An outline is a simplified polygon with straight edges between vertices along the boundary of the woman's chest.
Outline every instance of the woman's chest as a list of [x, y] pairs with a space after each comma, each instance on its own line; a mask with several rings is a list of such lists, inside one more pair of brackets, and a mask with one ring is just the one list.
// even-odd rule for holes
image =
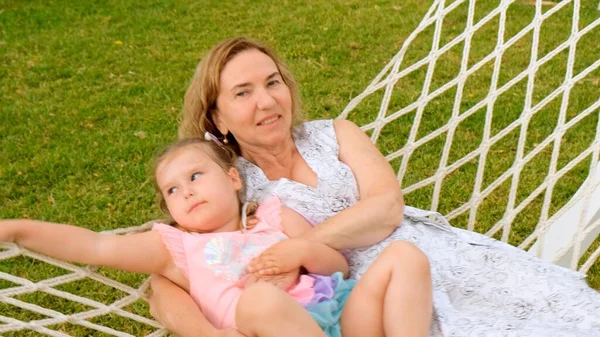
[[295, 154], [292, 158], [289, 165], [285, 166], [267, 167], [263, 170], [267, 181], [276, 181], [283, 179], [314, 188], [317, 188], [318, 184], [319, 176], [307, 161], [299, 154]]

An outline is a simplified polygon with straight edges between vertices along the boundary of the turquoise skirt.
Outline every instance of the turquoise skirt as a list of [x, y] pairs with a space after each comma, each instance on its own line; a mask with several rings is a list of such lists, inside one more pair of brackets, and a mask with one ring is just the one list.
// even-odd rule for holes
[[330, 282], [325, 282], [332, 286], [334, 291], [331, 298], [323, 299], [316, 303], [309, 305], [306, 308], [313, 318], [319, 325], [326, 334], [327, 337], [341, 337], [341, 331], [340, 320], [343, 308], [347, 300], [350, 293], [356, 284], [356, 280], [350, 279], [344, 280], [341, 272], [337, 272], [330, 277]]

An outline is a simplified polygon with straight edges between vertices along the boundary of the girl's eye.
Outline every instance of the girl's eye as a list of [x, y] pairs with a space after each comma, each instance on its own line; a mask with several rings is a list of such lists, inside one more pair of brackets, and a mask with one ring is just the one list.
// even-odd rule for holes
[[272, 86], [282, 83], [278, 80], [272, 80], [268, 82], [267, 84], [268, 86]]
[[199, 172], [194, 173], [191, 177], [191, 181], [194, 181], [199, 178], [202, 174]]
[[248, 93], [248, 91], [246, 90], [242, 91], [240, 91], [235, 94], [236, 97], [243, 97], [247, 95]]
[[176, 192], [177, 191], [177, 187], [172, 187], [167, 190], [167, 195], [170, 195]]

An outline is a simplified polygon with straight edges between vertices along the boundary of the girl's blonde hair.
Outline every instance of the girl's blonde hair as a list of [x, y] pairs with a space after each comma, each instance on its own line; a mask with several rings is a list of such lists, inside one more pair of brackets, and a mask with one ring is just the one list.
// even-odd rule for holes
[[[217, 109], [217, 100], [220, 90], [220, 76], [226, 64], [237, 55], [247, 50], [257, 50], [269, 56], [275, 64], [285, 84], [291, 92], [293, 126], [303, 121], [300, 106], [300, 97], [297, 85], [290, 71], [273, 50], [256, 41], [243, 37], [235, 37], [221, 42], [213, 47], [203, 58], [198, 65], [194, 76], [185, 94], [183, 109], [179, 129], [179, 138], [194, 137], [202, 137], [206, 131], [211, 133], [221, 139], [225, 138], [223, 134], [218, 130], [214, 122], [214, 113]], [[241, 154], [239, 145], [232, 134], [228, 134], [227, 138], [229, 145], [237, 155]]]
[[[160, 209], [167, 215], [169, 224], [175, 226], [177, 225], [170, 213], [167, 207], [166, 201], [158, 185], [157, 176], [157, 172], [158, 166], [178, 152], [189, 147], [194, 147], [203, 152], [222, 168], [225, 173], [228, 173], [230, 169], [235, 167], [237, 156], [232, 149], [218, 145], [213, 141], [208, 141], [204, 139], [195, 137], [188, 137], [180, 140], [164, 149], [158, 156], [155, 161], [153, 170], [154, 184]], [[254, 216], [258, 206], [256, 202], [249, 202], [245, 213], [249, 217]], [[238, 194], [238, 200], [240, 207], [240, 211], [242, 208], [242, 203]]]

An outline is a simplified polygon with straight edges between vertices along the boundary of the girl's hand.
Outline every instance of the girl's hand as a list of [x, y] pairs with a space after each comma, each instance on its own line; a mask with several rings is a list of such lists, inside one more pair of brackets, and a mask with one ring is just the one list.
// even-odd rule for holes
[[290, 288], [296, 284], [300, 274], [300, 267], [291, 271], [283, 273], [276, 275], [272, 275], [264, 276], [251, 274], [246, 280], [244, 284], [244, 288], [249, 286], [257, 282], [266, 282], [270, 283], [283, 290], [286, 291]]
[[0, 242], [15, 242], [16, 237], [19, 229], [18, 225], [15, 221], [7, 220], [0, 220]]
[[300, 239], [287, 239], [273, 245], [267, 249], [257, 257], [252, 260], [248, 265], [248, 271], [258, 276], [276, 275], [292, 271], [302, 267], [303, 259], [304, 254], [308, 248], [307, 241]]

